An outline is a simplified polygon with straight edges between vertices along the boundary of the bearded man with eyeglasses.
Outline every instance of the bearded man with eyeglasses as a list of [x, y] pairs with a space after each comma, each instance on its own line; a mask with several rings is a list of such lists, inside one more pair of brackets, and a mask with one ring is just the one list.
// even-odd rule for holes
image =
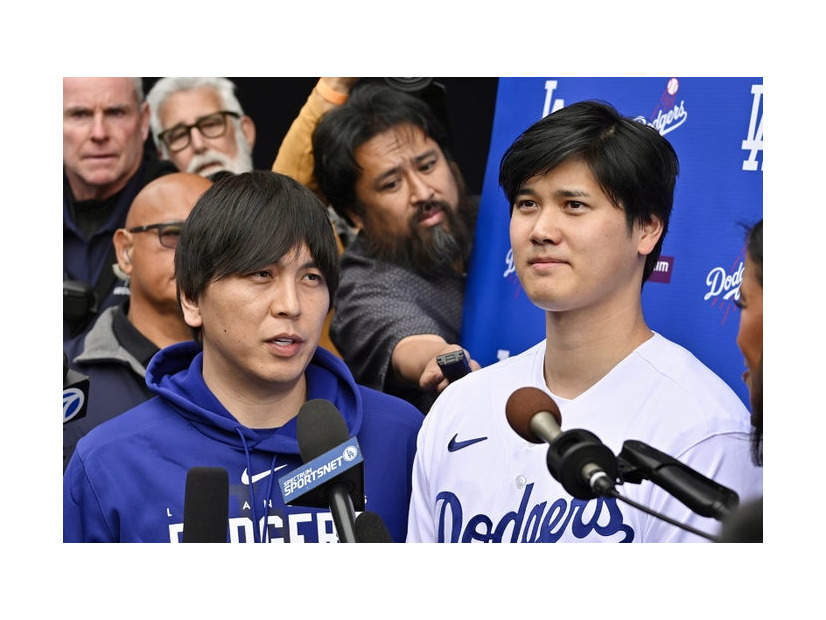
[[88, 331], [63, 345], [71, 369], [89, 377], [90, 389], [86, 416], [64, 423], [64, 469], [73, 452], [77, 441], [92, 428], [152, 396], [145, 382], [145, 369], [151, 358], [160, 348], [192, 338], [192, 332], [183, 319], [177, 299], [174, 254], [183, 224], [200, 196], [212, 185], [212, 181], [199, 175], [188, 173], [173, 173], [155, 180], [144, 187], [132, 203], [124, 227], [117, 230], [112, 239], [116, 251], [117, 265], [116, 270], [120, 278], [127, 281], [130, 294], [122, 304], [110, 307], [103, 311]]
[[225, 77], [163, 77], [152, 87], [147, 96], [151, 112], [150, 124], [160, 157], [171, 161], [179, 170], [198, 174], [215, 179], [215, 175], [224, 172], [239, 173], [254, 170], [252, 153], [256, 136], [256, 129], [253, 120], [245, 114], [235, 94], [235, 84]]

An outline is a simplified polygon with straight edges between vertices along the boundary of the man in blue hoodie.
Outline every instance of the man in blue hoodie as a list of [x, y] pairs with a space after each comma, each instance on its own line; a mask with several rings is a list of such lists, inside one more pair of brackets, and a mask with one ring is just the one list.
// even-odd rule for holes
[[394, 542], [404, 542], [416, 436], [424, 416], [408, 402], [357, 384], [342, 360], [317, 345], [339, 280], [339, 253], [324, 205], [305, 187], [285, 175], [259, 171], [223, 177], [202, 195], [183, 227], [175, 256], [175, 269], [182, 312], [196, 339], [170, 346], [158, 352], [147, 367], [146, 380], [156, 397], [101, 425], [80, 440], [63, 477], [64, 542], [182, 542], [187, 472], [194, 467], [224, 468], [229, 474], [228, 542], [335, 542], [339, 539], [330, 510], [284, 503], [277, 479], [304, 466], [297, 436], [297, 415], [307, 400], [327, 399], [341, 413], [350, 436], [357, 438], [363, 457], [365, 510], [379, 514]]

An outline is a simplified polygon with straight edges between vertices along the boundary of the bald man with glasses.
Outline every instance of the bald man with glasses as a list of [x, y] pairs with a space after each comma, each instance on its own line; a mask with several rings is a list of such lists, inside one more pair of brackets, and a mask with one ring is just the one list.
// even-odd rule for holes
[[64, 423], [64, 469], [79, 439], [92, 428], [152, 396], [144, 381], [146, 366], [151, 358], [160, 348], [192, 338], [192, 332], [183, 320], [177, 298], [174, 264], [174, 254], [183, 224], [198, 199], [213, 184], [210, 179], [191, 173], [173, 173], [159, 178], [145, 186], [132, 202], [124, 227], [117, 230], [113, 237], [117, 263], [112, 266], [128, 296], [124, 303], [108, 308], [101, 313], [88, 332], [67, 342], [64, 347], [71, 369], [90, 378], [87, 416]]

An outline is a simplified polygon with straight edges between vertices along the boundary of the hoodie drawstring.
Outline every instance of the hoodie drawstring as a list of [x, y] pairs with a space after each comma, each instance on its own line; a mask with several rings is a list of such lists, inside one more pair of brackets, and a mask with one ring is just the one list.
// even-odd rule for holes
[[[244, 434], [240, 428], [236, 426], [235, 430], [239, 435], [244, 448], [247, 464], [247, 471], [250, 478], [249, 483], [250, 501], [252, 514], [254, 542], [258, 543], [263, 542], [268, 542], [267, 532], [268, 532], [267, 524], [272, 495], [274, 474], [269, 476], [269, 481], [266, 500], [264, 504], [264, 513], [263, 518], [259, 518], [254, 490], [254, 484], [252, 479], [253, 473], [250, 452]], [[276, 454], [273, 454], [270, 471], [274, 471], [276, 460]], [[258, 526], [259, 520], [261, 523], [261, 530], [259, 531]]]

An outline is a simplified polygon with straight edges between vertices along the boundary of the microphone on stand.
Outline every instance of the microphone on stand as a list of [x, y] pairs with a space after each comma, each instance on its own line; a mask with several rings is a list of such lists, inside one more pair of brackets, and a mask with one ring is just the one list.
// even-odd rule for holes
[[558, 406], [549, 395], [536, 387], [522, 387], [513, 392], [506, 403], [506, 414], [509, 424], [515, 432], [528, 441], [538, 444], [544, 442], [549, 445], [547, 463], [551, 473], [573, 497], [586, 500], [601, 496], [611, 495], [615, 488], [618, 468], [617, 457], [594, 434], [582, 429], [561, 431], [561, 416]]
[[739, 497], [736, 492], [716, 482], [668, 455], [638, 440], [626, 440], [618, 457], [620, 465], [620, 477], [624, 482], [639, 483], [642, 479], [649, 480], [665, 490], [699, 515], [714, 518], [721, 521], [730, 516], [739, 505]]
[[718, 484], [673, 458], [637, 440], [627, 440], [619, 457], [615, 456], [593, 433], [579, 429], [561, 431], [561, 414], [557, 405], [546, 393], [535, 387], [518, 388], [509, 398], [506, 407], [507, 419], [513, 430], [526, 440], [535, 443], [549, 443], [547, 462], [550, 473], [574, 497], [585, 500], [600, 496], [613, 497], [670, 524], [715, 542], [719, 539], [653, 510], [621, 495], [615, 487], [615, 481], [637, 483], [645, 479], [658, 485], [701, 516], [727, 517], [740, 501], [734, 491]]

